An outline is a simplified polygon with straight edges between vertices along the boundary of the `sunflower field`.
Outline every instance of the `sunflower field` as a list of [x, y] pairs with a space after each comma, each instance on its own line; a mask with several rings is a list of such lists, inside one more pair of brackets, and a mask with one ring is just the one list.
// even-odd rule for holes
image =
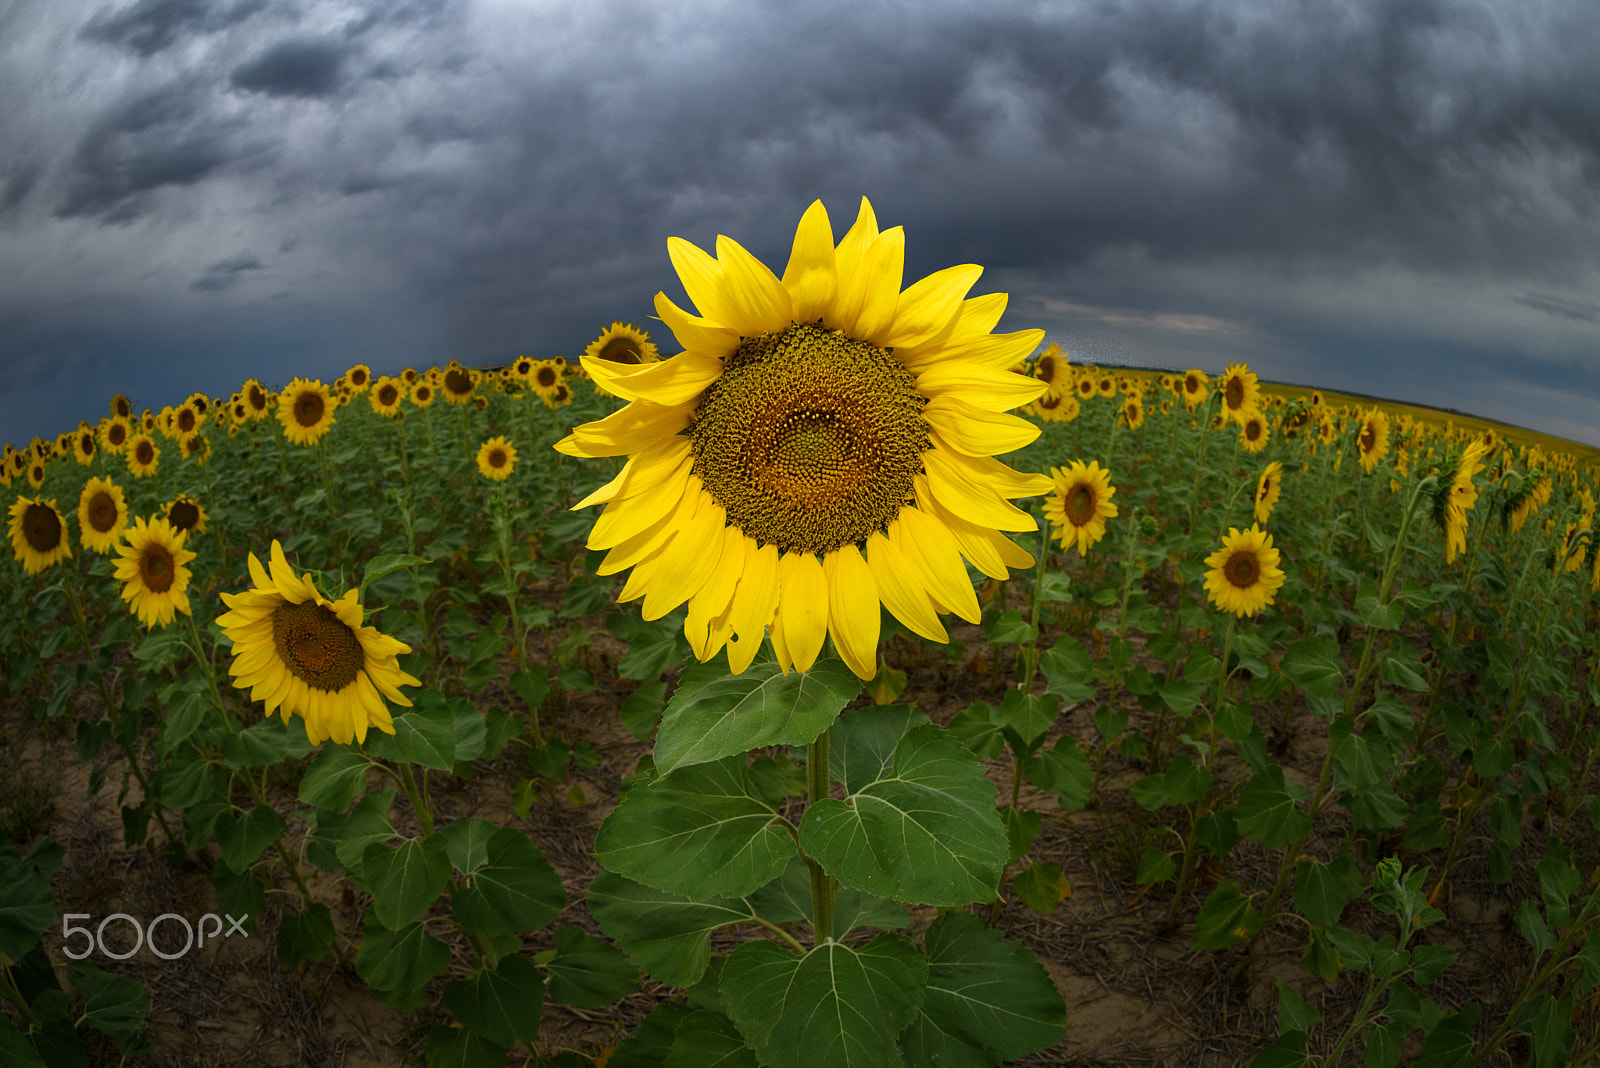
[[0, 570], [0, 1061], [7, 1065], [352, 1064], [837, 1067], [1163, 1064], [1446, 1066], [1600, 1064], [1600, 818], [1594, 455], [1402, 405], [1334, 403], [1317, 392], [1265, 385], [1240, 363], [1214, 375], [1075, 365], [1037, 329], [995, 334], [1005, 295], [968, 296], [982, 269], [957, 265], [902, 287], [905, 238], [865, 202], [840, 240], [820, 201], [803, 214], [781, 276], [725, 236], [711, 254], [674, 237], [668, 255], [694, 310], [655, 298], [676, 355], [630, 324], [612, 323], [580, 357], [298, 379], [144, 411], [118, 394], [105, 417], [2, 458], [10, 559]]

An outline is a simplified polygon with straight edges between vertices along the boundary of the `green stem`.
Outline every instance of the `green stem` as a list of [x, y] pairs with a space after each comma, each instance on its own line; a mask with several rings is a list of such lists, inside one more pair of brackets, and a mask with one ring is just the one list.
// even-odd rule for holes
[[425, 838], [433, 833], [434, 820], [431, 808], [420, 792], [410, 764], [401, 764], [400, 773], [397, 780], [406, 794], [422, 825]]
[[[835, 903], [838, 890], [837, 880], [826, 872], [817, 861], [807, 856], [806, 861], [809, 870], [813, 905], [813, 945], [819, 945], [833, 941], [832, 936]], [[831, 728], [825, 731], [807, 748], [808, 803], [814, 805], [829, 797], [831, 781], [829, 770]]]
[[1040, 519], [1040, 544], [1030, 614], [1030, 625], [1035, 628], [1036, 633], [1025, 649], [1024, 668], [1018, 688], [1025, 693], [1029, 692], [1039, 663], [1037, 630], [1042, 606], [1041, 593], [1050, 553], [1050, 533], [1048, 520]]

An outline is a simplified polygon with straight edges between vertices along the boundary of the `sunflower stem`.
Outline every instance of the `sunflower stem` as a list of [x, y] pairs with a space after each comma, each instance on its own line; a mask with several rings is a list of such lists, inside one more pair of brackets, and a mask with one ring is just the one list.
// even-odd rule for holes
[[430, 806], [419, 790], [410, 764], [401, 764], [399, 782], [411, 803], [414, 811], [422, 825], [424, 837], [433, 834], [433, 814]]
[[[834, 909], [838, 888], [837, 880], [826, 872], [816, 860], [805, 857], [810, 874], [813, 908], [813, 945], [820, 945], [832, 941]], [[829, 752], [831, 727], [809, 745], [807, 759], [808, 805], [814, 805], [830, 796]]]
[[1036, 568], [1035, 580], [1031, 596], [1030, 625], [1036, 630], [1026, 649], [1022, 676], [1018, 688], [1025, 693], [1029, 692], [1039, 663], [1037, 630], [1042, 608], [1041, 593], [1050, 555], [1050, 524], [1042, 515], [1039, 522], [1040, 532], [1039, 557]]

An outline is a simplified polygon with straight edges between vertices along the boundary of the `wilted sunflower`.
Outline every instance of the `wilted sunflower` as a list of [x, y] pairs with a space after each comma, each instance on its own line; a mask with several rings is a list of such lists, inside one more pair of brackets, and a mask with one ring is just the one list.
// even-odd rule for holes
[[1217, 388], [1222, 397], [1222, 412], [1226, 418], [1242, 425], [1249, 416], [1259, 409], [1260, 389], [1257, 376], [1244, 364], [1231, 364], [1226, 368]]
[[1275, 461], [1269, 463], [1259, 476], [1254, 499], [1254, 518], [1259, 525], [1267, 522], [1280, 496], [1282, 467], [1281, 462]]
[[477, 452], [476, 461], [478, 469], [483, 476], [495, 481], [506, 481], [513, 472], [517, 458], [517, 451], [504, 436], [498, 436], [485, 441]]
[[1033, 376], [1045, 384], [1050, 394], [1061, 391], [1071, 375], [1071, 367], [1063, 357], [1057, 344], [1051, 343], [1038, 357], [1033, 368]]
[[587, 360], [598, 360], [621, 365], [639, 365], [659, 362], [659, 352], [647, 333], [628, 323], [613, 321], [608, 328], [586, 346], [582, 357]]
[[432, 404], [436, 394], [433, 386], [427, 379], [419, 377], [411, 389], [410, 399], [417, 408], [427, 408]]
[[73, 456], [82, 467], [91, 464], [98, 449], [96, 432], [91, 429], [82, 429], [74, 435], [74, 445]]
[[120, 559], [115, 562], [114, 576], [123, 584], [121, 598], [129, 603], [130, 611], [148, 628], [163, 627], [172, 622], [178, 612], [192, 614], [186, 591], [191, 574], [186, 565], [197, 555], [184, 548], [186, 532], [175, 530], [162, 516], [147, 521], [139, 516], [124, 532], [125, 544], [116, 546]]
[[154, 474], [158, 468], [161, 451], [149, 433], [139, 432], [131, 436], [124, 451], [124, 456], [130, 471], [134, 477], [144, 477]]
[[1240, 432], [1240, 443], [1247, 452], [1256, 453], [1265, 449], [1270, 439], [1270, 435], [1265, 417], [1257, 410], [1242, 421]]
[[1204, 560], [1210, 569], [1205, 575], [1205, 588], [1216, 607], [1240, 617], [1253, 615], [1273, 602], [1276, 591], [1284, 584], [1285, 574], [1280, 568], [1280, 553], [1272, 545], [1272, 537], [1253, 525], [1247, 532], [1230, 528], [1221, 548]]
[[471, 372], [462, 366], [458, 361], [452, 360], [441, 377], [441, 390], [446, 401], [452, 405], [464, 405], [471, 402], [476, 383]]
[[316, 444], [336, 421], [334, 414], [335, 403], [327, 387], [318, 380], [308, 380], [296, 377], [279, 395], [278, 418], [284, 429], [285, 438], [293, 444], [308, 446]]
[[407, 707], [411, 702], [398, 687], [421, 683], [399, 667], [397, 657], [411, 648], [363, 623], [363, 608], [354, 589], [335, 602], [321, 595], [309, 574], [297, 577], [287, 562], [279, 541], [272, 541], [269, 572], [252, 552], [247, 558], [255, 588], [236, 594], [221, 594], [229, 610], [216, 621], [234, 645], [234, 659], [229, 670], [237, 688], [250, 690], [252, 700], [264, 701], [269, 716], [276, 708], [286, 723], [291, 715], [302, 716], [309, 740], [315, 745], [329, 738], [341, 744], [364, 741], [370, 726], [390, 735], [395, 732], [384, 698]]
[[1068, 468], [1052, 468], [1053, 491], [1044, 501], [1044, 514], [1063, 548], [1075, 543], [1081, 556], [1086, 556], [1087, 549], [1103, 537], [1106, 531], [1106, 519], [1118, 516], [1118, 506], [1110, 501], [1115, 492], [1108, 469], [1101, 469], [1097, 461], [1091, 461], [1087, 466], [1080, 460], [1073, 461]]
[[106, 477], [90, 477], [82, 492], [77, 513], [80, 527], [80, 540], [84, 547], [96, 553], [109, 554], [115, 547], [128, 522], [128, 510], [122, 489]]
[[991, 457], [1032, 442], [1040, 428], [1005, 411], [1039, 397], [1043, 384], [1007, 371], [1037, 347], [1043, 331], [991, 335], [1006, 301], [1003, 295], [963, 299], [982, 271], [975, 264], [947, 268], [900, 292], [905, 240], [900, 227], [881, 232], [865, 197], [855, 224], [836, 247], [823, 203], [815, 201], [803, 215], [781, 280], [736, 242], [719, 236], [716, 259], [681, 238], [668, 239], [669, 255], [700, 316], [688, 314], [659, 292], [655, 307], [686, 351], [666, 361], [632, 368], [585, 356], [584, 366], [597, 384], [632, 404], [603, 420], [580, 426], [556, 448], [575, 456], [632, 455], [620, 475], [576, 506], [607, 503], [587, 545], [611, 551], [599, 570], [603, 575], [634, 567], [620, 599], [644, 597], [643, 618], [655, 619], [689, 601], [685, 630], [698, 659], [707, 660], [726, 644], [735, 674], [748, 667], [768, 627], [780, 668], [811, 669], [828, 633], [851, 670], [864, 679], [876, 675], [880, 603], [923, 638], [947, 641], [938, 611], [979, 620], [978, 604], [960, 557], [996, 578], [1033, 559], [999, 530], [1035, 530], [1035, 520], [1006, 500], [1048, 491], [1049, 479], [1012, 470]]
[[401, 411], [401, 401], [406, 387], [389, 376], [382, 376], [376, 380], [368, 394], [370, 403], [374, 411], [387, 418], [395, 418]]
[[10, 531], [15, 559], [21, 562], [27, 574], [35, 575], [72, 556], [65, 519], [57, 509], [55, 500], [32, 499], [20, 496], [10, 508]]
[[1042, 420], [1054, 422], [1069, 422], [1075, 420], [1080, 413], [1081, 407], [1076, 396], [1069, 392], [1048, 392], [1037, 399], [1031, 406]]
[[1371, 474], [1378, 464], [1388, 452], [1390, 423], [1388, 416], [1380, 409], [1372, 409], [1364, 416], [1357, 441], [1360, 452], [1360, 463], [1364, 473]]
[[1131, 430], [1137, 430], [1144, 424], [1145, 416], [1141, 396], [1136, 392], [1130, 392], [1125, 397], [1120, 414], [1121, 418]]
[[208, 519], [209, 518], [202, 505], [186, 494], [180, 494], [160, 510], [173, 529], [181, 533], [201, 534], [205, 532]]

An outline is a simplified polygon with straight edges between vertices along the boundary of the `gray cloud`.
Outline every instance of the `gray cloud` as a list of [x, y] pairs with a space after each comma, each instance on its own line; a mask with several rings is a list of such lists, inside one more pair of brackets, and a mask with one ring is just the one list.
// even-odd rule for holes
[[190, 285], [193, 290], [205, 292], [220, 292], [231, 288], [237, 283], [244, 272], [263, 270], [263, 265], [254, 255], [247, 253], [209, 264], [202, 275]]
[[87, 41], [121, 46], [140, 56], [150, 56], [165, 50], [185, 35], [223, 30], [247, 19], [264, 6], [264, 0], [242, 0], [228, 5], [202, 0], [138, 0], [132, 4], [119, 8], [109, 6], [100, 10], [83, 25], [79, 35]]
[[234, 88], [273, 96], [322, 97], [336, 93], [342, 82], [347, 46], [333, 41], [305, 38], [279, 42], [234, 69], [229, 80]]

